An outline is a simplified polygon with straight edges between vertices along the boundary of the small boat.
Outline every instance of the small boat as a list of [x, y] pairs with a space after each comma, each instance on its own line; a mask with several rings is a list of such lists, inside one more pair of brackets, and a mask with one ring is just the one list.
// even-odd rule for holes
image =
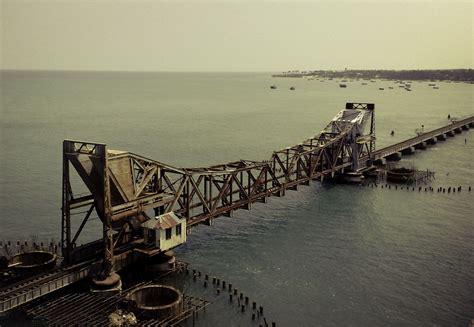
[[366, 85], [368, 84], [364, 82], [363, 84], [362, 82], [362, 85]]
[[439, 87], [435, 86], [434, 85], [433, 89], [439, 89]]
[[384, 90], [384, 88], [380, 87], [379, 90]]
[[405, 90], [409, 91], [413, 91], [408, 87], [406, 87]]
[[429, 86], [436, 86], [436, 84], [431, 83], [429, 84], [427, 85]]
[[339, 84], [339, 87], [341, 88], [345, 88], [348, 86], [345, 84]]
[[270, 89], [277, 89], [277, 86], [276, 85], [272, 85], [271, 84]]
[[291, 86], [293, 87], [290, 87], [290, 90], [295, 90], [295, 87]]
[[393, 89], [393, 87], [389, 87], [389, 89]]

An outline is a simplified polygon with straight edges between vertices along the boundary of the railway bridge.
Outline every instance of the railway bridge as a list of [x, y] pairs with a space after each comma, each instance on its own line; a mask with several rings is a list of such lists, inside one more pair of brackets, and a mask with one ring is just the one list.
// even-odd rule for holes
[[[296, 190], [299, 184], [307, 184], [312, 180], [321, 180], [328, 175], [332, 176], [346, 170], [357, 171], [364, 167], [364, 157], [370, 157], [375, 148], [374, 105], [366, 103], [348, 103], [320, 133], [299, 144], [274, 152], [269, 160], [260, 161], [242, 160], [204, 168], [177, 168], [130, 152], [111, 150], [104, 144], [67, 140], [63, 144], [62, 252], [66, 264], [74, 264], [81, 259], [85, 249], [76, 247], [76, 242], [94, 209], [103, 224], [104, 270], [107, 274], [113, 270], [115, 251], [124, 247], [152, 255], [164, 249], [159, 245], [150, 243], [149, 231], [143, 230], [143, 224], [157, 216], [163, 216], [170, 228], [181, 223], [188, 229], [198, 224], [211, 224], [213, 219], [219, 216], [231, 216], [234, 210], [251, 208], [252, 203], [265, 201], [270, 196], [283, 196], [287, 190]], [[72, 186], [71, 169], [76, 171], [82, 182], [81, 191], [87, 190], [88, 194], [76, 197]], [[73, 232], [71, 218], [77, 219], [77, 212], [85, 214], [78, 228]], [[166, 223], [162, 220], [158, 222], [158, 227]]]
[[458, 121], [454, 121], [450, 124], [425, 133], [421, 133], [417, 136], [381, 149], [372, 152], [370, 158], [368, 157], [364, 158], [365, 161], [370, 159], [374, 160], [391, 157], [395, 159], [399, 159], [403, 153], [413, 153], [415, 149], [425, 149], [428, 144], [435, 144], [439, 141], [444, 141], [449, 137], [453, 137], [457, 134], [459, 134], [473, 126], [474, 116], [472, 116]]
[[[401, 153], [426, 142], [431, 143], [472, 127], [474, 123], [473, 116], [382, 149], [375, 150], [375, 105], [368, 103], [347, 103], [344, 109], [335, 116], [320, 133], [296, 145], [274, 152], [268, 160], [261, 161], [243, 160], [201, 168], [178, 168], [129, 152], [108, 149], [105, 144], [70, 140], [63, 141], [62, 225], [61, 240], [63, 260], [61, 268], [31, 278], [0, 289], [0, 314], [29, 301], [71, 284], [96, 272], [100, 283], [110, 278], [116, 271], [141, 259], [151, 257], [179, 244], [168, 245], [174, 239], [169, 231], [173, 228], [178, 236], [198, 224], [212, 225], [212, 220], [220, 216], [232, 216], [236, 209], [251, 209], [252, 203], [265, 202], [269, 196], [284, 196], [287, 191], [298, 189], [299, 185], [307, 185], [313, 180], [319, 181], [337, 174], [359, 172], [371, 166], [374, 161]], [[102, 239], [81, 246], [77, 245], [80, 235], [95, 211], [102, 224]]]

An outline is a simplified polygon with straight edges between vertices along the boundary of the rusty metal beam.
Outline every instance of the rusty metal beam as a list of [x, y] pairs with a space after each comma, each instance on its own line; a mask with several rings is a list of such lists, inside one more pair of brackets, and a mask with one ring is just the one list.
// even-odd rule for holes
[[[104, 232], [105, 261], [109, 262], [113, 261], [114, 247], [119, 246], [129, 237], [117, 237], [116, 232], [131, 220], [142, 222], [147, 219], [146, 210], [154, 209], [157, 214], [173, 211], [185, 217], [190, 228], [197, 223], [209, 222], [213, 218], [226, 214], [240, 208], [250, 208], [251, 204], [258, 201], [266, 201], [267, 197], [274, 195], [283, 196], [288, 189], [296, 189], [299, 184], [308, 184], [310, 180], [322, 179], [326, 174], [333, 174], [351, 165], [353, 135], [360, 135], [354, 119], [360, 119], [362, 110], [369, 110], [367, 104], [351, 104], [351, 110], [342, 112], [319, 134], [312, 137], [299, 144], [274, 152], [268, 161], [241, 160], [202, 168], [178, 168], [125, 151], [107, 150], [106, 144], [66, 140], [63, 147], [63, 193], [62, 236], [63, 252], [67, 253], [71, 247], [71, 213], [84, 205], [90, 205], [95, 208], [103, 224]], [[77, 171], [90, 192], [90, 195], [74, 198], [69, 179], [69, 164]], [[91, 213], [90, 209], [73, 239], [75, 243]], [[361, 162], [369, 152], [366, 147], [361, 146], [357, 148]], [[138, 233], [134, 239], [141, 237]], [[133, 229], [130, 233], [138, 232]]]

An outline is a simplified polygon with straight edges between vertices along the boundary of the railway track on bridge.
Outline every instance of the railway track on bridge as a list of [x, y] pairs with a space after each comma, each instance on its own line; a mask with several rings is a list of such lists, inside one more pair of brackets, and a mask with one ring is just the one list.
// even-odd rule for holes
[[434, 139], [437, 141], [438, 137], [442, 139], [446, 139], [446, 133], [452, 132], [454, 137], [454, 130], [458, 129], [463, 129], [467, 130], [471, 127], [474, 127], [474, 116], [470, 116], [459, 121], [436, 129], [422, 134], [398, 143], [374, 151], [369, 155], [364, 156], [360, 161], [362, 166], [366, 166], [376, 160], [385, 158], [390, 156], [396, 153], [399, 153], [411, 147], [414, 147], [419, 144]]
[[26, 278], [0, 289], [0, 314], [22, 305], [33, 300], [72, 284], [88, 276], [94, 261], [87, 261], [71, 267], [54, 269], [50, 271]]
[[426, 142], [441, 135], [445, 134], [449, 132], [453, 132], [457, 129], [468, 129], [469, 127], [473, 127], [474, 121], [474, 116], [471, 116], [443, 127], [430, 131], [409, 139], [392, 145], [372, 152], [371, 158], [376, 159], [384, 158], [396, 152], [400, 152], [410, 147], [414, 147], [422, 142]]

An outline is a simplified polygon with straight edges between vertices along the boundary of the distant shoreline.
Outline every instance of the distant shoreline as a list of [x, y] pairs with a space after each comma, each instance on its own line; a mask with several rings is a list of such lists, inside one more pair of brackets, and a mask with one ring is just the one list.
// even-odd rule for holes
[[328, 70], [306, 71], [288, 71], [277, 74], [273, 74], [272, 77], [281, 77], [300, 78], [304, 77], [323, 78], [335, 78], [358, 79], [377, 79], [398, 80], [443, 81], [452, 81], [474, 83], [474, 69], [447, 69], [445, 70], [354, 70], [334, 71]]
[[278, 73], [274, 72], [254, 71], [256, 72], [246, 71], [147, 71], [93, 70], [44, 70], [14, 69], [0, 69], [0, 74], [103, 74], [181, 74], [185, 75], [190, 74], [221, 74], [225, 75], [254, 74], [265, 74], [274, 77], [297, 78], [304, 78], [313, 79], [317, 78], [332, 79], [340, 79], [367, 80], [376, 79], [397, 80], [401, 81], [405, 80], [422, 81], [445, 81], [474, 83], [474, 69], [453, 69], [431, 70], [328, 70], [324, 70], [302, 71], [296, 70]]

